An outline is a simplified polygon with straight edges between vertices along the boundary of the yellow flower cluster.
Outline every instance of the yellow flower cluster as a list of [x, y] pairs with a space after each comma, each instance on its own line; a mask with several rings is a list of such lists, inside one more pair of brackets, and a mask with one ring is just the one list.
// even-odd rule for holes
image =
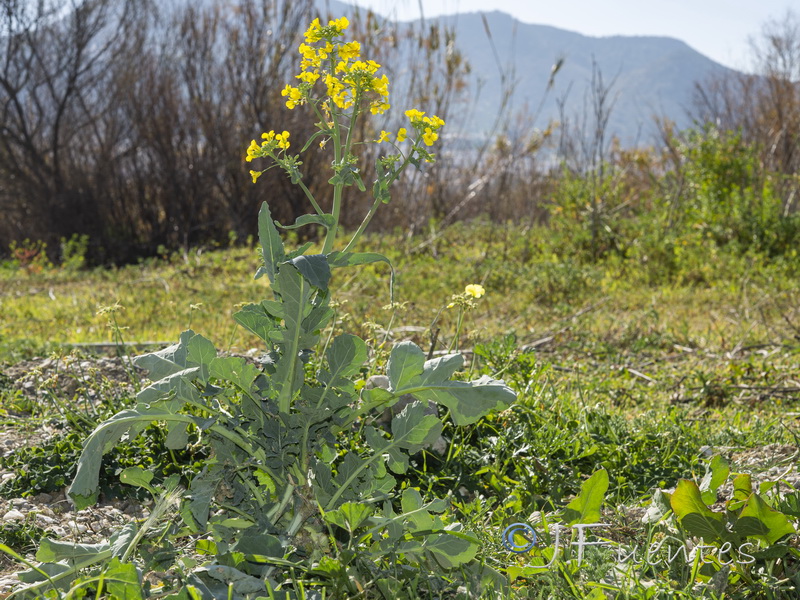
[[370, 111], [374, 114], [381, 114], [389, 108], [388, 97], [389, 80], [385, 75], [378, 76], [376, 72], [381, 66], [373, 60], [366, 61], [360, 60], [361, 45], [356, 41], [344, 43], [334, 41], [350, 25], [346, 17], [329, 21], [328, 26], [322, 26], [316, 18], [305, 33], [305, 41], [297, 48], [301, 56], [301, 73], [295, 77], [301, 81], [297, 87], [287, 84], [281, 93], [286, 99], [286, 106], [291, 109], [306, 102], [313, 86], [320, 78], [325, 83], [327, 94], [335, 106], [346, 110], [363, 98], [368, 98]]
[[465, 287], [465, 291], [464, 293], [476, 299], [482, 297], [485, 293], [485, 289], [482, 285], [478, 284], [470, 284]]
[[[249, 162], [256, 158], [265, 157], [274, 157], [275, 150], [278, 149], [285, 152], [290, 146], [289, 138], [290, 134], [287, 130], [280, 133], [271, 130], [270, 132], [263, 133], [261, 137], [263, 141], [259, 144], [253, 139], [247, 149], [246, 161]], [[254, 183], [264, 171], [255, 171], [251, 170], [250, 173]]]
[[410, 120], [412, 125], [419, 133], [427, 146], [431, 146], [439, 137], [438, 132], [445, 124], [444, 120], [437, 116], [426, 117], [424, 112], [414, 109], [410, 109], [404, 113]]

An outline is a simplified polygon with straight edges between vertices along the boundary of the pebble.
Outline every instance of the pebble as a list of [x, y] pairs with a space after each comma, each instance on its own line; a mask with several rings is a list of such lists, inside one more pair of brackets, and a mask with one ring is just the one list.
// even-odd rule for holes
[[4, 514], [2, 520], [5, 522], [20, 521], [25, 519], [25, 515], [18, 510], [12, 509]]

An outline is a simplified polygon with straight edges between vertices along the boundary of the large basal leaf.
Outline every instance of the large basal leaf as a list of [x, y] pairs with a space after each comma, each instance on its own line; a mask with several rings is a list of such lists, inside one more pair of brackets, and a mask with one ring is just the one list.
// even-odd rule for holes
[[754, 537], [767, 545], [773, 544], [786, 535], [796, 533], [794, 527], [786, 516], [780, 512], [768, 506], [758, 494], [752, 494], [743, 508], [735, 525], [735, 532], [743, 536]]
[[739, 510], [747, 501], [753, 492], [752, 481], [752, 476], [748, 473], [743, 473], [736, 476], [733, 482], [733, 493], [731, 498], [727, 501], [726, 506], [727, 510], [735, 511]]
[[111, 547], [108, 542], [96, 544], [83, 544], [71, 542], [61, 542], [47, 538], [43, 538], [40, 542], [39, 548], [36, 553], [36, 559], [40, 561], [50, 563], [68, 561], [73, 563], [95, 558], [102, 555], [110, 554]]
[[99, 425], [86, 440], [77, 467], [76, 474], [67, 492], [79, 511], [96, 503], [98, 491], [99, 473], [103, 455], [117, 445], [124, 436], [134, 437], [155, 421], [186, 423], [194, 423], [193, 417], [175, 412], [180, 408], [180, 403], [175, 402], [156, 406], [139, 405], [135, 408], [122, 411]]
[[678, 483], [675, 491], [670, 498], [670, 504], [681, 525], [691, 534], [698, 536], [708, 542], [719, 541], [725, 533], [725, 528], [723, 515], [710, 510], [703, 501], [701, 493], [696, 483], [690, 480], [681, 479]]
[[427, 361], [422, 350], [411, 342], [403, 342], [393, 347], [387, 367], [387, 372], [390, 382], [390, 391], [397, 396], [410, 394], [423, 401], [430, 400], [443, 405], [449, 409], [454, 422], [458, 425], [467, 425], [494, 411], [505, 409], [516, 400], [516, 395], [505, 383], [486, 376], [471, 382], [449, 381], [450, 377], [463, 365], [463, 359], [460, 355], [454, 354]]
[[571, 526], [577, 524], [590, 524], [600, 522], [600, 509], [609, 485], [608, 475], [606, 469], [600, 469], [582, 484], [579, 494], [569, 503], [564, 511], [563, 517], [565, 525]]
[[270, 282], [274, 284], [279, 264], [283, 262], [285, 258], [285, 252], [282, 240], [272, 219], [268, 204], [264, 202], [259, 212], [258, 219], [258, 225], [259, 239], [262, 249], [263, 266], [259, 268], [255, 276], [256, 279], [266, 274], [269, 278]]

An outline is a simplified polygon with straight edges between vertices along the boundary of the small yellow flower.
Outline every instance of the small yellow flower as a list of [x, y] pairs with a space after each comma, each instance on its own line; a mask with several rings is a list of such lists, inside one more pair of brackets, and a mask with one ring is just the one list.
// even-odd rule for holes
[[381, 143], [388, 140], [389, 138], [389, 132], [382, 130], [377, 140], [376, 141], [377, 143]]
[[430, 127], [426, 127], [422, 136], [424, 142], [427, 146], [431, 146], [439, 137], [437, 133], [433, 131]]
[[405, 140], [407, 136], [407, 129], [405, 128], [400, 128], [398, 131], [397, 138], [397, 142], [399, 143], [405, 141]]
[[476, 299], [482, 297], [485, 293], [484, 287], [479, 284], [470, 284], [465, 287], [465, 291], [464, 293]]
[[420, 120], [424, 116], [424, 112], [415, 109], [412, 109], [405, 111], [405, 114], [412, 122]]
[[285, 131], [280, 134], [277, 134], [275, 137], [278, 143], [278, 147], [285, 150], [290, 147], [290, 142], [288, 141], [289, 135], [290, 135], [288, 131]]
[[262, 175], [263, 171], [258, 171], [250, 170], [249, 172], [252, 178], [253, 183], [256, 183], [258, 178]]
[[343, 44], [339, 49], [339, 55], [342, 59], [347, 60], [354, 60], [359, 58], [361, 48], [359, 42], [355, 41]]

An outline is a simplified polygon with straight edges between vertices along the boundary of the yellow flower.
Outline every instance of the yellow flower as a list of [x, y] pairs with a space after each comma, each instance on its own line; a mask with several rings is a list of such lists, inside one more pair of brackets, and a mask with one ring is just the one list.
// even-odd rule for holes
[[252, 140], [251, 143], [247, 149], [247, 153], [246, 160], [247, 162], [251, 162], [255, 158], [259, 156], [260, 147], [255, 140]]
[[470, 284], [465, 287], [465, 291], [464, 293], [476, 299], [482, 297], [485, 293], [484, 287], [478, 284]]
[[256, 183], [258, 178], [262, 175], [263, 171], [258, 171], [250, 170], [249, 172], [252, 178], [253, 183]]
[[412, 122], [420, 120], [424, 116], [424, 112], [415, 109], [412, 109], [405, 111], [405, 114]]
[[377, 143], [381, 143], [388, 140], [389, 138], [389, 132], [382, 130], [377, 140], [376, 141]]
[[397, 138], [397, 142], [399, 143], [405, 141], [405, 140], [407, 136], [407, 129], [405, 128], [400, 128], [398, 131]]
[[370, 106], [370, 110], [372, 114], [382, 114], [390, 108], [390, 104], [386, 102], [375, 102]]
[[291, 86], [287, 84], [283, 90], [282, 89], [281, 95], [285, 97], [288, 96], [288, 100], [286, 102], [286, 106], [290, 109], [294, 108], [303, 101], [303, 96], [301, 91], [297, 88]]
[[433, 131], [430, 127], [427, 127], [422, 135], [424, 143], [428, 146], [431, 146], [438, 138], [438, 134]]
[[361, 48], [359, 42], [355, 41], [343, 44], [339, 49], [339, 55], [342, 59], [347, 60], [354, 60], [359, 58]]
[[288, 141], [289, 135], [290, 135], [288, 131], [285, 131], [280, 134], [277, 134], [275, 137], [278, 143], [278, 147], [285, 150], [290, 147], [290, 142]]

